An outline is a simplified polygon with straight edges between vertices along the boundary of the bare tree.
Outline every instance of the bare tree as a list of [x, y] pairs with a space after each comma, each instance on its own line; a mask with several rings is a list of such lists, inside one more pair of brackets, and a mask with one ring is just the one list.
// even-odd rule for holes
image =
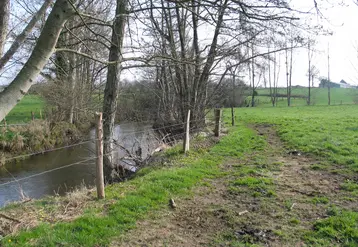
[[70, 2], [66, 0], [57, 0], [46, 22], [30, 57], [16, 77], [4, 91], [0, 93], [0, 105], [2, 106], [0, 110], [0, 121], [4, 119], [8, 112], [20, 101], [30, 88], [37, 76], [38, 76], [50, 57], [53, 53], [60, 33], [65, 23], [75, 12]]
[[287, 95], [287, 105], [290, 106], [291, 106], [291, 102], [292, 84], [292, 79], [293, 61], [293, 41], [291, 38], [291, 43], [290, 47], [287, 47], [286, 45], [285, 55], [286, 73], [286, 77]]
[[3, 0], [1, 1], [0, 2], [0, 56], [2, 56], [7, 34], [8, 26], [8, 22], [10, 11], [10, 0]]
[[[269, 84], [270, 96], [271, 102], [273, 107], [277, 106], [277, 105], [278, 83], [280, 71], [280, 62], [277, 63], [277, 54], [275, 53], [274, 52], [273, 57], [272, 59], [271, 56], [268, 56], [268, 80]], [[273, 70], [272, 72], [271, 65], [271, 60], [273, 64]], [[270, 52], [270, 48], [268, 48], [268, 53]]]
[[310, 39], [309, 39], [307, 44], [308, 56], [308, 93], [307, 104], [310, 105], [311, 105], [311, 89], [314, 85], [314, 78], [316, 78], [318, 76], [319, 72], [315, 65], [312, 64], [313, 57], [314, 51], [314, 47], [313, 47], [315, 44], [314, 40]]
[[112, 155], [113, 150], [114, 128], [115, 118], [117, 109], [118, 89], [119, 91], [120, 76], [122, 68], [123, 50], [123, 44], [126, 21], [127, 21], [128, 7], [128, 0], [117, 0], [117, 5], [115, 15], [115, 19], [113, 24], [112, 33], [111, 45], [109, 53], [109, 62], [106, 85], [105, 86], [103, 108], [104, 123], [103, 127], [104, 131], [104, 153], [105, 151], [104, 165], [107, 171], [105, 173], [108, 180], [112, 172], [117, 168]]
[[328, 46], [327, 60], [327, 64], [328, 70], [327, 69], [328, 74], [328, 78], [327, 76], [328, 82], [328, 86], [327, 84], [328, 90], [328, 105], [332, 104], [331, 103], [331, 88], [330, 73], [330, 54], [329, 43]]
[[[32, 18], [28, 24], [24, 29], [21, 34], [18, 35], [15, 39], [10, 47], [5, 54], [1, 57], [1, 49], [0, 52], [0, 72], [4, 67], [14, 55], [22, 45], [40, 19], [44, 16], [47, 10], [50, 6], [52, 4], [53, 0], [45, 0], [45, 1], [39, 10], [34, 14]], [[1, 17], [1, 12], [0, 15]]]

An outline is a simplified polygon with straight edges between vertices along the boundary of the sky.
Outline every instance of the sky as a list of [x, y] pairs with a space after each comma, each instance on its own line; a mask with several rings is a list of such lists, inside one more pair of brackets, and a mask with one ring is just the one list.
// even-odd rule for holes
[[[354, 4], [354, 0], [345, 0], [343, 5], [339, 5], [337, 0], [330, 1], [332, 5], [328, 4], [327, 1], [323, 0], [324, 3], [320, 9], [324, 18], [317, 16], [311, 20], [312, 24], [316, 23], [322, 25], [333, 32], [331, 36], [321, 36], [316, 38], [317, 43], [315, 49], [313, 63], [320, 71], [319, 76], [324, 77], [328, 77], [328, 48], [329, 46], [330, 64], [330, 79], [334, 82], [338, 82], [343, 79], [348, 83], [354, 85], [358, 85], [358, 31], [356, 25], [358, 22], [358, 6]], [[306, 49], [299, 49], [294, 54], [294, 61], [292, 79], [293, 77], [293, 85], [304, 85], [308, 84], [307, 72], [308, 70], [308, 57]], [[306, 5], [312, 7], [313, 0], [295, 0], [304, 10]], [[285, 84], [284, 80], [280, 80], [280, 85]], [[314, 86], [318, 86], [318, 81], [316, 81]], [[284, 77], [283, 73], [280, 77]], [[357, 44], [356, 49], [354, 44]]]

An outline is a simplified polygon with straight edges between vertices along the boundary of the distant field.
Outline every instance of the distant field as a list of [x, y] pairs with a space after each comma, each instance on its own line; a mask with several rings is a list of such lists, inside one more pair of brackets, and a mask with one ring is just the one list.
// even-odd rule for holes
[[18, 123], [25, 123], [30, 121], [31, 119], [31, 113], [32, 111], [36, 114], [35, 115], [36, 118], [40, 118], [40, 110], [43, 110], [44, 106], [44, 102], [39, 95], [26, 95], [16, 106], [7, 116], [6, 119], [7, 123], [11, 124]]
[[[357, 144], [358, 136], [358, 105], [338, 105], [336, 106], [289, 107], [269, 108], [241, 108], [237, 109], [237, 115], [240, 120], [249, 123], [271, 124], [275, 125], [279, 135], [283, 141], [293, 148], [320, 156], [335, 164], [347, 166], [350, 171], [358, 171], [358, 148]], [[225, 115], [230, 116], [229, 112]]]
[[[358, 101], [358, 89], [331, 88], [331, 105], [350, 104], [354, 104], [355, 97]], [[328, 105], [328, 88], [311, 88], [311, 105]], [[271, 106], [270, 97], [264, 96], [260, 96], [260, 94], [269, 94], [269, 89], [257, 89], [258, 96], [254, 98], [259, 99], [258, 106]], [[308, 88], [292, 88], [292, 95], [303, 95], [308, 96]], [[298, 98], [292, 98], [291, 100], [292, 106], [300, 106], [307, 105], [306, 99]], [[287, 98], [279, 98], [278, 106], [287, 106]], [[283, 94], [287, 93], [286, 89], [280, 88], [277, 93]]]

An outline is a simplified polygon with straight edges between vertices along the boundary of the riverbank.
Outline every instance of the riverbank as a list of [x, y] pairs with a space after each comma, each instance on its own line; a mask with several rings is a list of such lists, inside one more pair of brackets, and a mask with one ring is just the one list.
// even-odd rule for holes
[[8, 162], [14, 161], [17, 159], [22, 159], [23, 157], [15, 158], [21, 156], [27, 157], [26, 155], [34, 153], [40, 153], [60, 146], [73, 144], [79, 141], [83, 138], [83, 130], [79, 130], [75, 125], [67, 123], [67, 122], [51, 123], [45, 120], [33, 120], [26, 124], [5, 126], [0, 128], [0, 166]]
[[[19, 230], [28, 229], [37, 236], [40, 232], [59, 227], [64, 224], [68, 224], [82, 228], [92, 228], [100, 234], [105, 234], [105, 238], [99, 241], [109, 241], [109, 238], [115, 234], [114, 230], [118, 227], [130, 230], [137, 217], [144, 217], [147, 211], [166, 207], [168, 198], [177, 195], [183, 195], [204, 177], [215, 175], [218, 171], [216, 166], [221, 159], [215, 159], [208, 150], [217, 142], [217, 138], [212, 137], [204, 139], [201, 137], [191, 143], [193, 148], [189, 155], [183, 156], [180, 145], [167, 150], [163, 153], [159, 153], [155, 163], [139, 171], [131, 181], [106, 186], [106, 200], [97, 201], [93, 189], [82, 188], [64, 197], [49, 197], [39, 200], [13, 204], [1, 209], [0, 213], [13, 218], [5, 220], [8, 224], [2, 227], [2, 236], [9, 235], [2, 241], [4, 245], [28, 246], [28, 242], [21, 235], [27, 235], [27, 231], [20, 231], [17, 239], [16, 234]], [[93, 239], [84, 239], [78, 243], [72, 242], [71, 246], [92, 246]], [[52, 239], [46, 239], [42, 244], [42, 240], [36, 241], [35, 246], [50, 246], [54, 243]], [[112, 218], [113, 214], [117, 215], [116, 219]], [[106, 212], [101, 212], [104, 206]]]

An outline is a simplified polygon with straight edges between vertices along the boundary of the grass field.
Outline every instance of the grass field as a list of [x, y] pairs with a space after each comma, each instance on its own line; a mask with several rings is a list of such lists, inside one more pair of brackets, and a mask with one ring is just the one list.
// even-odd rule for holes
[[329, 107], [323, 106], [308, 107], [274, 108], [253, 108], [249, 109], [241, 108], [238, 112], [238, 118], [246, 122], [255, 123], [266, 123], [274, 125], [281, 139], [291, 147], [309, 153], [317, 155], [324, 158], [328, 161], [341, 165], [346, 165], [352, 171], [358, 171], [358, 106], [354, 105], [347, 105], [345, 106], [333, 106]]
[[31, 113], [32, 111], [36, 114], [35, 115], [36, 118], [40, 118], [40, 111], [42, 111], [44, 107], [44, 102], [39, 95], [26, 95], [16, 106], [11, 112], [7, 115], [6, 120], [8, 124], [22, 123], [26, 123], [30, 121], [32, 118]]
[[[180, 147], [169, 150], [163, 155], [171, 160], [141, 170], [132, 181], [106, 186], [107, 199], [97, 202], [91, 193], [70, 199], [47, 198], [40, 201], [7, 208], [0, 212], [34, 223], [32, 229], [8, 236], [2, 240], [3, 246], [139, 246], [145, 244], [149, 246], [352, 246], [358, 246], [358, 218], [357, 205], [358, 185], [356, 180], [358, 168], [358, 107], [354, 105], [280, 108], [236, 108], [237, 126], [229, 129], [229, 134], [221, 139], [219, 143], [209, 148], [200, 144], [199, 138], [193, 145], [198, 147], [185, 156], [180, 153]], [[178, 207], [174, 211], [168, 207], [169, 198], [174, 198]], [[229, 109], [224, 114], [227, 124], [231, 123]]]
[[[358, 97], [358, 89], [331, 88], [331, 105], [350, 104], [354, 104]], [[328, 105], [328, 88], [311, 88], [311, 105]], [[259, 106], [271, 106], [270, 98], [265, 96], [260, 96], [260, 94], [270, 94], [269, 89], [257, 89], [258, 95], [256, 98], [259, 99]], [[308, 96], [308, 88], [292, 88], [292, 95], [301, 95]], [[292, 98], [291, 100], [292, 106], [302, 106], [307, 105], [306, 99]], [[287, 106], [287, 98], [279, 98], [278, 106]], [[287, 93], [286, 89], [280, 88], [277, 93], [283, 94]]]

